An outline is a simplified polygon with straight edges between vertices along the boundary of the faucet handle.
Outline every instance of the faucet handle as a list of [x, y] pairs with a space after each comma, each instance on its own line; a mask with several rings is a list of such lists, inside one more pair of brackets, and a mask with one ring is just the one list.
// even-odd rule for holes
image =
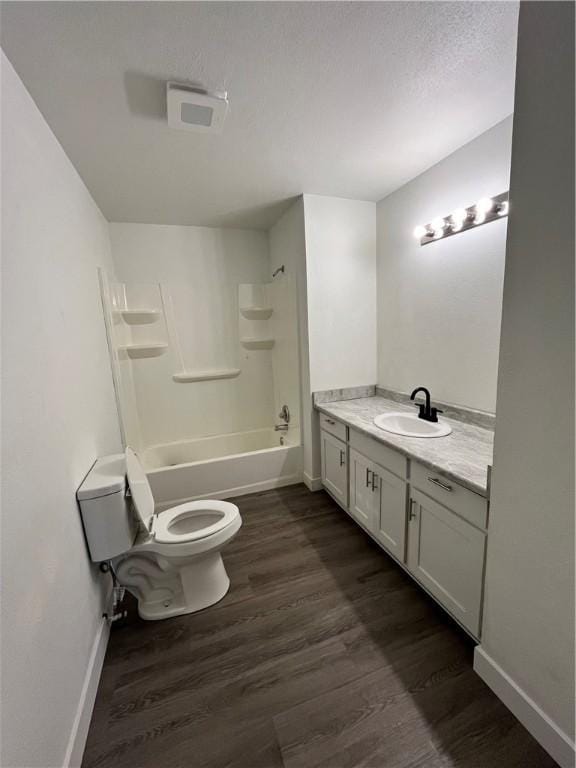
[[430, 416], [430, 421], [435, 422], [439, 421], [438, 420], [437, 415], [438, 413], [442, 413], [445, 412], [441, 409], [440, 409], [433, 407], [429, 410], [431, 411]]
[[426, 407], [425, 403], [421, 403], [415, 402], [414, 405], [419, 408], [419, 418], [424, 419], [426, 419]]
[[288, 423], [290, 422], [290, 414], [289, 409], [287, 405], [283, 405], [277, 417], [281, 419]]

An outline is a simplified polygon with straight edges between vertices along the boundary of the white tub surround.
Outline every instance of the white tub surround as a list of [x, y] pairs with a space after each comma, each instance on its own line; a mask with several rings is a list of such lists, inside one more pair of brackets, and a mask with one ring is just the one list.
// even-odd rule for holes
[[[239, 283], [266, 283], [269, 279], [269, 258], [267, 238], [264, 232], [197, 227], [114, 223], [109, 226], [117, 279], [126, 286], [130, 307], [138, 308], [134, 303], [149, 298], [147, 306], [162, 312], [162, 318], [154, 324], [130, 327], [132, 342], [168, 339], [169, 348], [160, 357], [130, 360], [134, 384], [133, 395], [141, 437], [140, 449], [155, 445], [187, 440], [203, 435], [246, 431], [267, 427], [275, 417], [271, 353], [243, 350], [239, 338]], [[127, 444], [133, 444], [132, 432], [127, 428]], [[146, 289], [155, 295], [144, 296]]]
[[211, 436], [150, 447], [144, 451], [142, 458], [157, 504], [162, 508], [191, 500], [206, 498], [222, 499], [268, 489], [302, 482], [302, 449], [299, 430], [293, 427], [286, 433], [269, 428], [241, 433]]
[[[159, 506], [208, 497], [223, 498], [302, 481], [302, 469], [298, 300], [298, 275], [288, 268], [274, 277], [268, 239], [263, 232], [193, 227], [116, 224], [111, 226], [113, 251], [120, 283], [110, 287], [110, 323], [124, 341], [111, 344], [114, 356], [120, 347], [128, 362], [119, 374], [121, 392], [129, 391], [123, 380], [132, 380], [131, 397], [119, 398], [127, 443], [139, 447]], [[169, 347], [154, 359], [141, 359], [135, 344], [166, 340]], [[274, 425], [285, 423], [278, 415], [285, 404], [290, 411], [289, 432], [274, 431]]]

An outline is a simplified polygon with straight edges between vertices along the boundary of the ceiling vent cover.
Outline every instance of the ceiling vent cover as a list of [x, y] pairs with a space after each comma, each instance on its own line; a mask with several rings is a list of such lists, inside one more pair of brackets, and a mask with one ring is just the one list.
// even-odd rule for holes
[[227, 94], [212, 94], [170, 81], [167, 85], [167, 113], [169, 126], [176, 129], [207, 133], [221, 133], [228, 107]]

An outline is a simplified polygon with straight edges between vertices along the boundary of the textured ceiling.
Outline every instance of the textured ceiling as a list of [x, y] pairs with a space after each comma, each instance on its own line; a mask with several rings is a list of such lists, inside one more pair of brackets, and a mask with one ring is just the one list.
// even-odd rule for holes
[[[463, 2], [8, 2], [1, 5], [1, 45], [107, 218], [116, 221], [268, 227], [291, 198], [305, 192], [377, 201], [512, 112], [518, 4], [511, 2]], [[230, 109], [222, 136], [169, 130], [165, 114], [165, 81], [195, 82], [210, 90], [228, 90]]]

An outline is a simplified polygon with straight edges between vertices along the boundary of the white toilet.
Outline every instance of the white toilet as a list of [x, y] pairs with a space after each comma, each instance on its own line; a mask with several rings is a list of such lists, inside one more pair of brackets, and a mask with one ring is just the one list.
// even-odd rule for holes
[[96, 562], [111, 560], [119, 582], [137, 598], [139, 614], [144, 619], [160, 619], [201, 610], [221, 600], [228, 591], [230, 583], [220, 552], [239, 530], [242, 523], [239, 509], [229, 502], [216, 500], [192, 501], [156, 514], [150, 485], [139, 459], [131, 448], [126, 448], [125, 453], [98, 459], [77, 491], [86, 536], [92, 560]]

